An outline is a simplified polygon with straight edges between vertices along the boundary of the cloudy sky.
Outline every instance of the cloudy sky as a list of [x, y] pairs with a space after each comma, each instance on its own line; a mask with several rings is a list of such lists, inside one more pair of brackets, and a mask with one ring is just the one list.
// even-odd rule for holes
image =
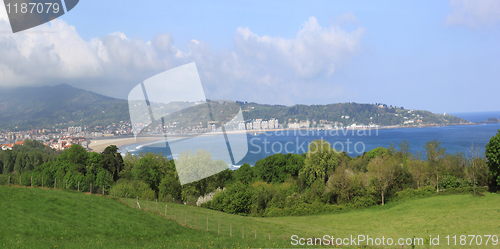
[[404, 1], [306, 1], [269, 2], [241, 1], [234, 3], [206, 1], [118, 1], [104, 1], [84, 0], [63, 16], [51, 22], [26, 31], [12, 34], [4, 5], [0, 5], [0, 87], [55, 85], [64, 83], [113, 97], [126, 98], [131, 89], [140, 82], [163, 71], [192, 62], [196, 63], [207, 98], [238, 100], [274, 104], [323, 104], [343, 102], [379, 103], [440, 112], [500, 111], [500, 0]]

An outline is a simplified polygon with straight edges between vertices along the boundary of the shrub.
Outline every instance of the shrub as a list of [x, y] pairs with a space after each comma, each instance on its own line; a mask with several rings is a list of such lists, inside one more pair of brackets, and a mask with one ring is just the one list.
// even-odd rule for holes
[[225, 191], [225, 188], [221, 189], [220, 187], [214, 191], [205, 195], [198, 197], [198, 200], [196, 202], [196, 206], [201, 206], [203, 204], [211, 201], [215, 195], [223, 191]]
[[116, 193], [117, 197], [126, 197], [146, 199], [147, 198], [151, 200], [155, 199], [155, 193], [152, 189], [151, 190], [147, 184], [139, 180], [131, 180], [121, 179], [116, 182], [115, 186], [111, 190], [112, 192], [116, 190]]

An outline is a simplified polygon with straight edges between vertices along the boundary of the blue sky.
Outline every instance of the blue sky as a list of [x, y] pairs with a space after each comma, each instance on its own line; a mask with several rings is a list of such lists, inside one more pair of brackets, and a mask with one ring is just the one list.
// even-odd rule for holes
[[[275, 104], [323, 104], [343, 102], [382, 103], [413, 109], [424, 109], [439, 113], [445, 112], [500, 111], [498, 96], [500, 92], [500, 1], [366, 1], [300, 1], [274, 2], [240, 1], [236, 2], [176, 1], [100, 1], [86, 0], [79, 3], [73, 10], [56, 20], [24, 32], [13, 34], [1, 32], [0, 41], [0, 85], [10, 87], [24, 85], [51, 85], [65, 83], [111, 96], [125, 98], [130, 90], [141, 81], [165, 70], [191, 62], [196, 62], [207, 98], [239, 100]], [[0, 9], [0, 31], [10, 30], [4, 9]], [[35, 33], [31, 31], [52, 31], [53, 33]]]

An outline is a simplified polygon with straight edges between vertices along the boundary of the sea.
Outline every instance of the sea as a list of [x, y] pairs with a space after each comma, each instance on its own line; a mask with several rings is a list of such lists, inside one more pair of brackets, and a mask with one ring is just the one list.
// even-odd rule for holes
[[[389, 147], [393, 145], [397, 150], [401, 141], [406, 140], [409, 144], [411, 153], [420, 153], [425, 158], [424, 144], [434, 139], [441, 142], [441, 147], [445, 148], [447, 153], [468, 153], [472, 145], [479, 146], [484, 154], [485, 146], [489, 141], [500, 129], [500, 123], [486, 123], [475, 125], [459, 125], [434, 127], [379, 129], [363, 130], [320, 130], [316, 129], [300, 130], [289, 130], [260, 133], [248, 133], [246, 138], [249, 151], [238, 158], [233, 158], [231, 166], [236, 167], [244, 163], [254, 165], [259, 160], [276, 153], [297, 153], [301, 154], [307, 152], [308, 145], [314, 140], [322, 139], [329, 142], [336, 150], [345, 152], [353, 158], [378, 147]], [[162, 146], [165, 142], [155, 143], [143, 145], [133, 144], [121, 147], [120, 151], [124, 153], [128, 151], [134, 154], [150, 152], [159, 153], [170, 158], [177, 158], [177, 154], [171, 152], [169, 143], [174, 144], [175, 142], [166, 142], [166, 146]], [[496, 112], [449, 113], [453, 115], [472, 122], [484, 121], [490, 118], [500, 118], [500, 111]], [[222, 137], [209, 137], [197, 138], [197, 144], [206, 145], [217, 144]], [[222, 159], [218, 154], [212, 153], [213, 159]], [[244, 136], [239, 136], [240, 142], [244, 140]]]

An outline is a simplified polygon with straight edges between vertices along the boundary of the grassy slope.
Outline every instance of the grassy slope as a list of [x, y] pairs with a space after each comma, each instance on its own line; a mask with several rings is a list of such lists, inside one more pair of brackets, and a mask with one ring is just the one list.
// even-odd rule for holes
[[[118, 248], [135, 247], [154, 248], [161, 247], [170, 248], [201, 247], [205, 248], [266, 247], [290, 246], [290, 235], [296, 234], [302, 237], [322, 237], [325, 233], [337, 237], [347, 237], [351, 235], [365, 234], [374, 237], [421, 237], [441, 235], [441, 243], [445, 242], [444, 235], [491, 234], [500, 235], [500, 199], [498, 194], [488, 194], [482, 198], [469, 195], [440, 196], [415, 200], [340, 214], [297, 217], [260, 218], [231, 215], [201, 208], [169, 203], [167, 216], [171, 219], [177, 218], [177, 222], [184, 224], [186, 218], [188, 227], [197, 227], [200, 231], [187, 228], [164, 218], [159, 215], [134, 209], [113, 199], [70, 192], [39, 189], [0, 187], [0, 246], [7, 248], [59, 247], [66, 248], [83, 247]], [[140, 201], [141, 207], [156, 212], [156, 202]], [[158, 203], [158, 213], [164, 214], [166, 203]], [[209, 220], [209, 233], [205, 233], [207, 216]], [[128, 199], [127, 204], [134, 206], [136, 200]], [[245, 239], [242, 239], [242, 227], [245, 227]], [[498, 248], [499, 246], [483, 246], [479, 248]], [[233, 237], [228, 237], [231, 225]], [[218, 221], [221, 235], [217, 235]], [[475, 248], [475, 246], [467, 246], [461, 248]], [[271, 243], [267, 240], [271, 233]], [[253, 238], [257, 230], [257, 239]], [[287, 240], [282, 239], [283, 234]]]
[[113, 199], [87, 195], [79, 193], [33, 188], [2, 187], [0, 189], [0, 247], [5, 248], [114, 248], [184, 248], [188, 247], [221, 248], [249, 247], [255, 245], [266, 247], [275, 247], [282, 246], [285, 242], [281, 241], [253, 240], [244, 240], [240, 237], [218, 236], [214, 234], [194, 230], [177, 224], [158, 215], [132, 208]]
[[[221, 234], [229, 234], [230, 223], [233, 228], [233, 233], [241, 234], [243, 225], [246, 232], [255, 230], [259, 232], [258, 236], [266, 236], [270, 233], [273, 238], [281, 238], [284, 234], [287, 239], [294, 234], [304, 237], [321, 237], [326, 234], [336, 237], [347, 237], [361, 234], [376, 237], [406, 238], [435, 236], [440, 235], [441, 243], [446, 243], [445, 236], [462, 235], [496, 235], [500, 237], [500, 195], [487, 193], [486, 196], [476, 197], [469, 195], [460, 195], [440, 196], [413, 200], [344, 213], [298, 217], [258, 218], [237, 216], [200, 208], [176, 204], [168, 203], [168, 217], [172, 219], [177, 209], [177, 222], [184, 223], [184, 216], [187, 212], [187, 223], [194, 226], [196, 214], [198, 218], [199, 226], [206, 230], [206, 216], [211, 221], [209, 229], [217, 231], [217, 220], [220, 221]], [[155, 210], [155, 202], [148, 202], [149, 209]], [[164, 213], [165, 203], [158, 203], [158, 204]], [[133, 206], [135, 200], [128, 199], [127, 203]], [[490, 246], [481, 245], [481, 248], [492, 248], [490, 240]], [[141, 201], [142, 208], [146, 207], [145, 201]]]

